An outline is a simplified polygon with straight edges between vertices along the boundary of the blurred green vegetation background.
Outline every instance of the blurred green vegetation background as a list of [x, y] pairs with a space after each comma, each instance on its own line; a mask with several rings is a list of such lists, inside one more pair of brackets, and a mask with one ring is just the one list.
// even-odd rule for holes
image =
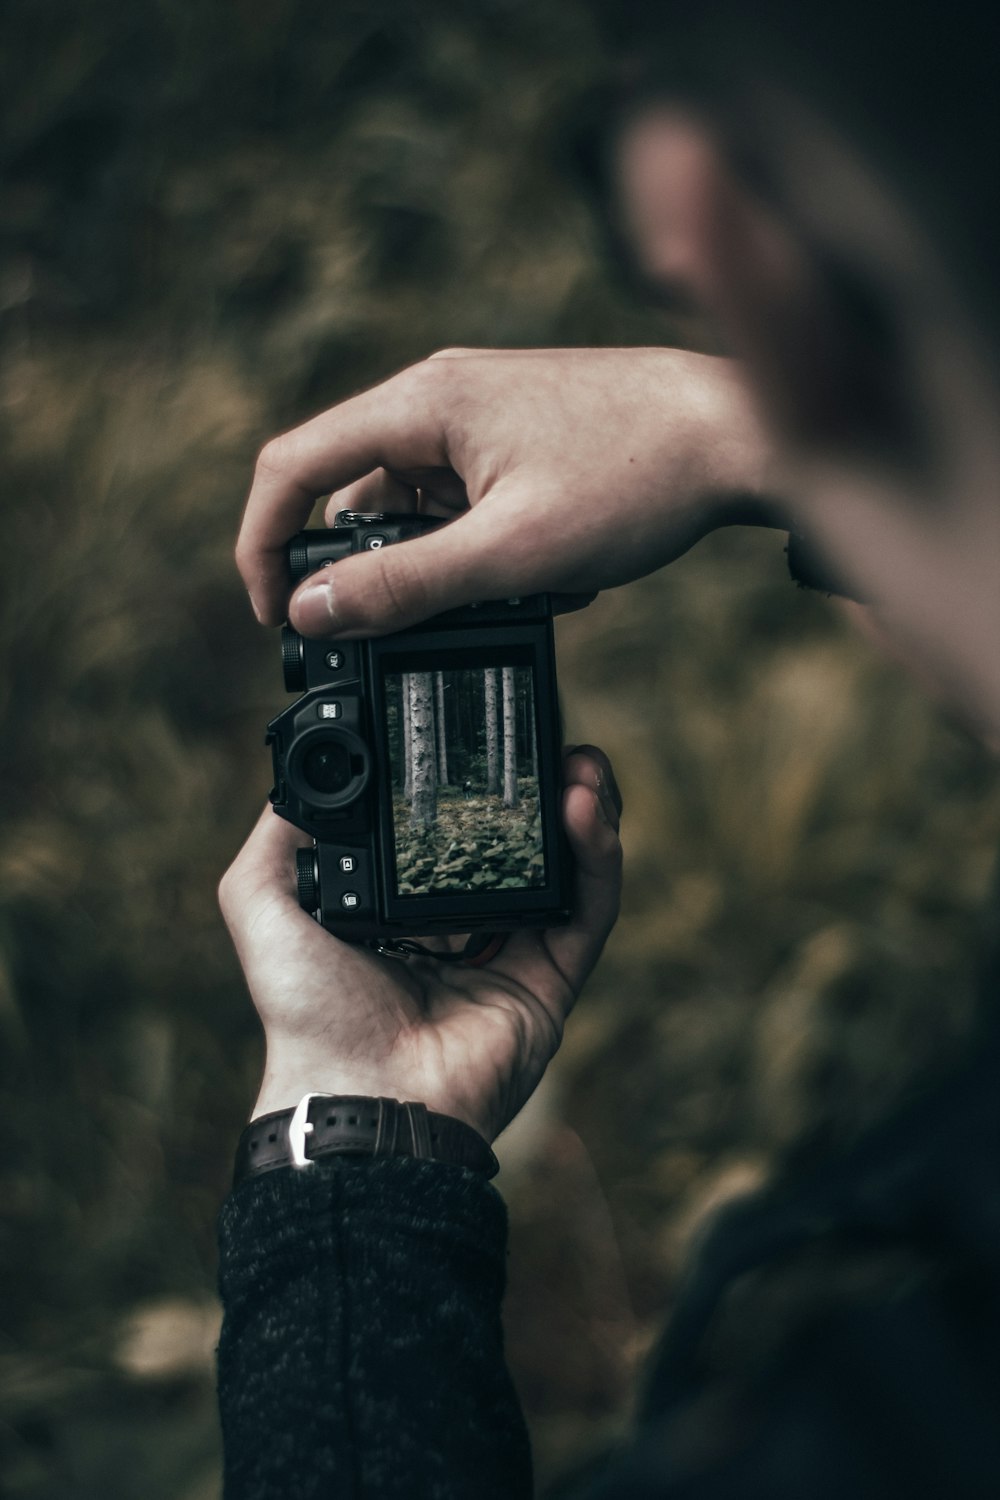
[[[230, 557], [255, 451], [268, 436], [442, 345], [644, 344], [699, 338], [632, 303], [601, 260], [601, 239], [565, 167], [565, 122], [603, 64], [592, 13], [579, 0], [316, 4], [9, 0], [2, 6], [3, 209], [0, 290], [3, 501], [0, 591], [3, 830], [0, 851], [0, 1104], [3, 1116], [0, 1338], [0, 1493], [21, 1500], [201, 1500], [218, 1492], [218, 1446], [212, 1390], [214, 1219], [261, 1063], [259, 1034], [215, 906], [215, 885], [269, 789], [262, 725], [283, 702], [276, 639], [255, 626]], [[833, 605], [790, 586], [776, 534], [720, 533], [675, 566], [560, 622], [562, 683], [569, 738], [599, 742], [613, 755], [625, 798], [626, 897], [623, 917], [545, 1085], [499, 1147], [513, 1230], [507, 1340], [546, 1483], [582, 1461], [628, 1421], [633, 1374], [667, 1309], [685, 1248], [713, 1205], [858, 1132], [954, 1055], [972, 1017], [971, 955], [1000, 819], [997, 779], [984, 753], [853, 636]]]

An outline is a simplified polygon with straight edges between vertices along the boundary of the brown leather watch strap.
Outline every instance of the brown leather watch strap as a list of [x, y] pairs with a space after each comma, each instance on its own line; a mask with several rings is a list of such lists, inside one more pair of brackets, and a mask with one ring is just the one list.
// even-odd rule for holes
[[394, 1099], [316, 1094], [306, 1094], [295, 1109], [276, 1112], [254, 1119], [242, 1133], [237, 1150], [234, 1174], [234, 1188], [250, 1176], [288, 1166], [306, 1168], [321, 1157], [337, 1154], [416, 1157], [461, 1166], [493, 1178], [500, 1166], [486, 1141], [472, 1127], [457, 1119], [428, 1111], [422, 1103], [402, 1103]]

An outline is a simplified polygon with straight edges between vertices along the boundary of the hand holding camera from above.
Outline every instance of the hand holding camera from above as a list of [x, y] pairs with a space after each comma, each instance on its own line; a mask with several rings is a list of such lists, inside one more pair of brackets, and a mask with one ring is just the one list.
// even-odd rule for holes
[[[304, 636], [355, 639], [396, 631], [460, 605], [545, 592], [589, 593], [646, 575], [684, 552], [707, 532], [729, 520], [762, 519], [770, 453], [737, 368], [729, 360], [670, 349], [567, 349], [519, 351], [447, 350], [270, 441], [260, 454], [237, 545], [237, 562], [259, 619], [274, 626], [288, 619]], [[293, 590], [284, 549], [310, 518], [315, 500], [332, 492], [325, 511], [328, 526], [338, 512], [406, 512], [452, 519], [454, 524], [400, 546], [352, 556]]]

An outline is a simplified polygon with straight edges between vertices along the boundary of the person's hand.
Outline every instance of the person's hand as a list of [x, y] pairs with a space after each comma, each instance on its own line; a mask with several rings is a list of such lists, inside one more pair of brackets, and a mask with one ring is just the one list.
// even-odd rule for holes
[[547, 930], [523, 929], [512, 934], [499, 954], [482, 968], [440, 964], [431, 959], [396, 960], [335, 939], [298, 906], [294, 850], [309, 841], [268, 807], [220, 885], [220, 902], [266, 1035], [266, 1071], [253, 1117], [296, 1105], [305, 1092], [381, 1096], [422, 1103], [432, 1110], [464, 1120], [491, 1142], [526, 1102], [558, 1047], [567, 1016], [617, 917], [621, 881], [620, 798], [609, 762], [600, 750], [585, 746], [568, 753], [565, 764], [564, 821], [576, 868], [573, 916], [569, 924]]
[[[271, 441], [260, 454], [237, 546], [237, 561], [259, 619], [272, 626], [288, 618], [303, 635], [355, 637], [389, 633], [462, 603], [541, 592], [588, 593], [627, 582], [667, 563], [732, 514], [735, 502], [761, 496], [768, 453], [736, 368], [725, 360], [674, 350], [628, 350], [444, 351]], [[291, 599], [284, 545], [308, 520], [318, 496], [330, 494], [326, 523], [340, 510], [414, 512], [458, 518], [434, 534], [343, 560], [302, 582]]]

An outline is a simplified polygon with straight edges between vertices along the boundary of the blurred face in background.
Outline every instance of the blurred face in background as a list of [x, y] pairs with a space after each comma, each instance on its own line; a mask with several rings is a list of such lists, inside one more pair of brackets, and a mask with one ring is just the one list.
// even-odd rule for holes
[[861, 154], [797, 100], [771, 92], [746, 105], [738, 137], [688, 108], [654, 102], [634, 111], [619, 135], [616, 163], [621, 225], [646, 280], [695, 298], [744, 367], [775, 448], [773, 492], [790, 503], [798, 523], [873, 605], [876, 628], [902, 658], [920, 663], [919, 675], [981, 730], [1000, 734], [1000, 460], [998, 350], [982, 340], [960, 286], [937, 254], [933, 225], [915, 222]]

